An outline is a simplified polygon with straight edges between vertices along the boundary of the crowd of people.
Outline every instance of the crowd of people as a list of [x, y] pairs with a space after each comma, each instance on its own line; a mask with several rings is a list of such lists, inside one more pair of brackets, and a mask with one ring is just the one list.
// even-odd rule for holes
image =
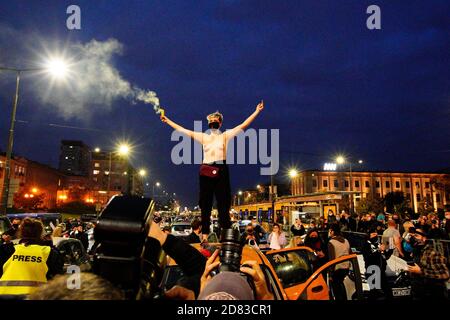
[[[416, 220], [401, 220], [398, 215], [382, 214], [378, 215], [371, 214], [354, 217], [345, 212], [338, 215], [331, 213], [319, 219], [317, 224], [305, 225], [300, 219], [296, 219], [290, 229], [290, 234], [286, 234], [278, 223], [274, 223], [269, 231], [264, 230], [255, 217], [251, 217], [251, 221], [240, 235], [241, 243], [258, 246], [264, 238], [269, 249], [304, 246], [309, 247], [314, 253], [313, 266], [316, 270], [328, 262], [353, 253], [348, 238], [349, 232], [368, 235], [360, 252], [364, 258], [367, 279], [372, 275], [370, 266], [376, 266], [381, 272], [378, 287], [371, 287], [370, 297], [375, 299], [379, 298], [392, 299], [392, 291], [386, 276], [387, 262], [392, 255], [407, 260], [408, 266], [405, 271], [411, 279], [412, 296], [416, 299], [440, 299], [447, 298], [447, 283], [449, 279], [448, 261], [432, 240], [449, 239], [450, 212], [446, 212], [442, 222], [436, 214], [421, 216]], [[82, 298], [78, 293], [74, 296], [73, 292], [56, 287], [54, 283], [61, 283], [68, 277], [63, 275], [63, 259], [57, 248], [53, 247], [52, 238], [67, 237], [78, 239], [88, 251], [92, 247], [91, 240], [92, 225], [82, 223], [78, 220], [69, 220], [54, 227], [51, 236], [45, 234], [42, 221], [30, 218], [26, 218], [21, 221], [16, 219], [12, 221], [13, 228], [2, 236], [2, 244], [0, 248], [0, 298], [24, 296], [33, 299], [49, 298], [58, 299]], [[202, 223], [199, 218], [191, 221], [192, 233], [184, 239], [170, 235], [170, 229], [161, 228], [158, 223], [152, 222], [148, 237], [174, 259], [183, 270], [185, 276], [171, 289], [164, 293], [168, 298], [183, 299], [273, 299], [273, 293], [269, 290], [259, 265], [253, 261], [244, 262], [240, 271], [252, 279], [257, 288], [247, 288], [238, 273], [222, 272], [218, 275], [212, 276], [212, 271], [219, 266], [218, 250], [208, 252], [207, 247], [199, 251], [189, 244], [196, 243], [208, 244], [201, 236]], [[349, 260], [335, 264], [330, 274], [330, 284], [335, 300], [347, 300], [344, 280], [349, 274], [351, 267]], [[85, 285], [87, 290], [99, 293], [88, 296], [93, 299], [123, 299], [124, 295], [117, 289], [104, 291], [104, 287], [113, 288], [111, 284], [97, 275], [83, 274], [84, 279], [89, 277], [91, 284], [98, 284], [100, 288]]]

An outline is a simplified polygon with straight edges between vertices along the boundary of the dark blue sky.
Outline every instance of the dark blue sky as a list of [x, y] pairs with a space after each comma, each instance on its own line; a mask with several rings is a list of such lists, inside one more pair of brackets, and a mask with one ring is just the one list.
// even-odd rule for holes
[[[281, 137], [281, 171], [294, 164], [301, 168], [320, 167], [339, 151], [365, 160], [364, 169], [433, 171], [449, 167], [450, 153], [450, 41], [449, 1], [273, 1], [259, 0], [237, 1], [138, 1], [100, 0], [80, 1], [2, 0], [0, 7], [0, 30], [4, 32], [0, 47], [0, 65], [20, 60], [21, 67], [29, 66], [44, 43], [86, 43], [93, 39], [104, 41], [112, 37], [124, 45], [124, 53], [112, 60], [123, 78], [139, 87], [156, 91], [171, 118], [186, 127], [192, 127], [194, 120], [204, 119], [205, 115], [218, 109], [225, 114], [225, 127], [229, 128], [244, 120], [253, 111], [259, 99], [264, 99], [266, 108], [252, 126], [256, 128], [279, 128]], [[144, 166], [172, 192], [177, 192], [184, 204], [195, 205], [197, 196], [197, 166], [176, 166], [170, 163], [170, 151], [175, 143], [170, 141], [171, 130], [160, 122], [149, 106], [142, 104], [133, 105], [123, 99], [115, 101], [110, 111], [96, 111], [96, 105], [86, 109], [86, 120], [64, 118], [34, 97], [31, 88], [37, 80], [35, 76], [24, 77], [21, 87], [22, 92], [17, 118], [29, 123], [17, 123], [14, 150], [19, 154], [57, 167], [60, 139], [80, 139], [92, 146], [111, 146], [114, 140], [125, 137], [136, 143], [134, 161], [137, 166]], [[14, 88], [14, 77], [0, 74], [0, 148], [6, 149], [9, 116]], [[259, 166], [235, 166], [231, 167], [233, 189], [251, 187], [268, 179], [259, 175]], [[82, 31], [69, 31], [66, 27], [66, 7], [71, 4], [80, 5], [82, 15]], [[372, 4], [380, 5], [382, 30], [369, 31], [366, 27], [366, 8]], [[95, 128], [101, 131], [54, 128], [47, 123]], [[18, 44], [17, 34], [36, 34], [33, 40]], [[13, 29], [10, 42], [4, 28]], [[28, 49], [17, 53], [17, 48], [23, 46]]]

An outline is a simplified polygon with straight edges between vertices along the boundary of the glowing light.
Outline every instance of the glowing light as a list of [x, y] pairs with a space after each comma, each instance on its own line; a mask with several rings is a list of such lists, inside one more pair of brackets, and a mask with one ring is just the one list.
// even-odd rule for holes
[[139, 172], [139, 175], [142, 177], [146, 176], [147, 173], [145, 169], [141, 169]]
[[68, 67], [67, 63], [63, 60], [59, 58], [53, 58], [46, 63], [46, 70], [52, 75], [56, 78], [61, 78], [65, 77], [68, 72]]
[[160, 182], [156, 182], [155, 186], [156, 185], [158, 187], [161, 185]]
[[294, 178], [298, 176], [298, 170], [294, 168], [292, 169], [290, 169], [289, 172], [289, 176], [290, 178]]
[[240, 191], [239, 190], [238, 195], [242, 195], [242, 191]]
[[323, 170], [328, 171], [336, 171], [337, 167], [337, 164], [335, 163], [325, 163], [323, 169]]
[[97, 147], [97, 148], [94, 149], [95, 152], [98, 153], [102, 150], [101, 149]]
[[344, 156], [340, 155], [336, 157], [336, 163], [339, 164], [344, 164], [346, 160], [345, 160]]
[[130, 146], [127, 144], [122, 143], [122, 144], [119, 145], [118, 148], [117, 152], [121, 155], [123, 156], [127, 156], [130, 152]]
[[37, 193], [38, 191], [38, 189], [36, 188], [32, 188], [31, 192], [32, 190], [32, 193]]

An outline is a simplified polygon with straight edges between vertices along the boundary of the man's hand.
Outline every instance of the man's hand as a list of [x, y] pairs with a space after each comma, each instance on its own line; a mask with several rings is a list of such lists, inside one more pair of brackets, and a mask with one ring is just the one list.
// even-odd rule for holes
[[163, 123], [167, 123], [168, 119], [166, 116], [160, 116], [160, 118]]
[[214, 261], [217, 257], [219, 253], [220, 249], [217, 249], [211, 256], [207, 261], [206, 264], [204, 272], [200, 280], [201, 282], [200, 293], [205, 288], [207, 284], [211, 279], [212, 278], [210, 274], [211, 271], [219, 266], [220, 262], [221, 261], [218, 261], [214, 262]]
[[262, 101], [257, 105], [256, 110], [256, 111], [260, 112], [261, 111], [264, 109], [264, 102]]
[[422, 271], [419, 265], [415, 264], [413, 265], [415, 266], [409, 266], [408, 265], [407, 270], [410, 272], [414, 274], [421, 274], [422, 272]]
[[256, 300], [274, 300], [273, 294], [269, 292], [265, 279], [264, 275], [258, 263], [253, 260], [249, 261], [245, 261], [242, 265], [247, 265], [251, 267], [240, 267], [240, 271], [247, 274], [251, 276], [254, 282], [256, 291]]
[[173, 287], [165, 293], [165, 297], [169, 299], [178, 300], [195, 300], [195, 294], [193, 291], [188, 289], [181, 286], [176, 285]]

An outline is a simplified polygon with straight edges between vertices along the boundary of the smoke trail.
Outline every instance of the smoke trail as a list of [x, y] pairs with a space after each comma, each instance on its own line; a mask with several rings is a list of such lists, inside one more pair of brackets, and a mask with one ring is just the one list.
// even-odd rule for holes
[[[152, 105], [156, 113], [161, 113], [161, 109], [159, 99], [154, 91], [146, 90], [132, 84], [122, 76], [113, 63], [115, 57], [123, 54], [124, 46], [117, 40], [113, 38], [104, 41], [98, 41], [94, 39], [86, 43], [72, 43], [65, 47], [65, 56], [71, 60], [69, 76], [63, 81], [53, 80], [46, 76], [36, 76], [31, 79], [33, 94], [43, 106], [58, 114], [65, 119], [75, 118], [83, 120], [88, 120], [96, 114], [100, 114], [111, 111], [113, 104], [122, 99], [134, 104], [141, 102]], [[31, 52], [23, 44], [36, 43], [36, 39], [43, 38], [38, 35], [19, 31], [10, 27], [0, 24], [0, 42], [2, 61], [14, 61], [14, 65], [23, 66], [23, 61], [30, 61], [43, 60], [48, 57], [31, 58], [23, 52]], [[42, 52], [38, 47], [31, 50]], [[2, 48], [7, 48], [6, 53]], [[8, 45], [14, 42], [14, 46]], [[22, 64], [16, 63], [22, 60]]]

